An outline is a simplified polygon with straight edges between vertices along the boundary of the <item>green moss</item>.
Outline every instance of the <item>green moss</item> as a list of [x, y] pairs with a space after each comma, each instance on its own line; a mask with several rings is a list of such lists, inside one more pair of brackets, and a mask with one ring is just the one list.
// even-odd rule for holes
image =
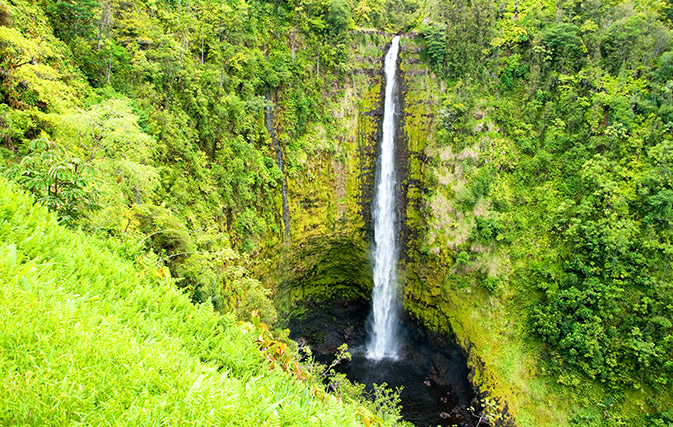
[[336, 235], [328, 238], [314, 238], [303, 241], [292, 250], [288, 258], [293, 261], [282, 271], [280, 279], [282, 284], [277, 295], [278, 306], [282, 312], [296, 314], [300, 312], [307, 306], [318, 305], [334, 299], [348, 300], [353, 299], [367, 299], [371, 293], [372, 282], [371, 267], [369, 261], [369, 248], [363, 236]]
[[[323, 303], [335, 299], [368, 299], [371, 293], [372, 282], [369, 258], [368, 213], [372, 198], [375, 158], [376, 136], [380, 123], [381, 95], [380, 56], [370, 56], [375, 52], [380, 52], [383, 42], [379, 45], [373, 43], [381, 37], [361, 34], [356, 35], [352, 54], [353, 65], [357, 72], [329, 100], [331, 113], [336, 121], [318, 124], [309, 130], [303, 141], [305, 157], [288, 176], [288, 193], [292, 232], [291, 241], [283, 246], [269, 247], [265, 254], [271, 261], [259, 265], [258, 271], [276, 291], [276, 301], [280, 311], [285, 314], [300, 315], [307, 305]], [[280, 141], [292, 141], [285, 129], [291, 128], [280, 111], [277, 130]]]

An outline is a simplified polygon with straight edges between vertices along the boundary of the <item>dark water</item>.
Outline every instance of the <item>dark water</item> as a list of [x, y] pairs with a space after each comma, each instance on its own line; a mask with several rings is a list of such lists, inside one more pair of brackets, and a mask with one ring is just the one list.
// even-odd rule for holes
[[476, 426], [478, 418], [468, 407], [475, 406], [475, 395], [468, 381], [468, 370], [465, 357], [460, 348], [454, 342], [438, 339], [416, 325], [408, 319], [400, 323], [403, 343], [398, 360], [386, 359], [376, 362], [366, 358], [365, 343], [367, 335], [364, 327], [369, 306], [365, 303], [344, 303], [318, 309], [304, 317], [302, 321], [291, 320], [290, 327], [293, 339], [304, 340], [309, 344], [317, 360], [325, 364], [330, 364], [339, 345], [347, 342], [352, 358], [350, 362], [344, 361], [335, 367], [336, 371], [346, 374], [349, 379], [365, 384], [369, 390], [375, 384], [387, 383], [392, 388], [403, 387], [400, 395], [403, 418], [419, 427], [438, 426]]

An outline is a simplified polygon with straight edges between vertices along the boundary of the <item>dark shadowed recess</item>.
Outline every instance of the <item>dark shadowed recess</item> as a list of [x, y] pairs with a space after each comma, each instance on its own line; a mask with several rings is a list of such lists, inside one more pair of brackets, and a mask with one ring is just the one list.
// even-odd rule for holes
[[323, 306], [307, 313], [301, 318], [290, 319], [291, 337], [296, 340], [305, 340], [311, 348], [316, 359], [325, 364], [331, 363], [338, 346], [347, 343], [353, 360], [337, 365], [336, 370], [346, 374], [349, 379], [364, 383], [370, 391], [373, 385], [386, 383], [391, 387], [403, 387], [400, 395], [403, 418], [419, 427], [438, 426], [459, 426], [472, 427], [477, 425], [480, 416], [470, 408], [477, 406], [474, 392], [468, 380], [468, 371], [465, 354], [453, 340], [436, 337], [407, 317], [400, 322], [404, 341], [398, 359], [374, 362], [366, 358], [365, 344], [367, 337], [366, 325], [370, 307], [367, 301], [332, 302], [327, 306]]

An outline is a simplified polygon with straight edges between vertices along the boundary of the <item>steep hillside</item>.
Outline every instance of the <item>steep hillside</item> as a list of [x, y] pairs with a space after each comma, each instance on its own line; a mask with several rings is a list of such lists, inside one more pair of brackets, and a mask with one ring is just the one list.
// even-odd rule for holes
[[4, 425], [52, 424], [197, 425], [393, 425], [396, 418], [393, 414], [377, 414], [341, 392], [337, 395], [327, 394], [321, 382], [297, 363], [284, 343], [275, 340], [263, 324], [238, 323], [230, 316], [217, 315], [209, 305], [195, 306], [181, 293], [151, 257], [132, 263], [110, 250], [104, 242], [57, 225], [55, 216], [0, 177], [0, 311], [3, 319], [0, 336], [0, 369], [3, 373], [0, 385], [0, 420]]

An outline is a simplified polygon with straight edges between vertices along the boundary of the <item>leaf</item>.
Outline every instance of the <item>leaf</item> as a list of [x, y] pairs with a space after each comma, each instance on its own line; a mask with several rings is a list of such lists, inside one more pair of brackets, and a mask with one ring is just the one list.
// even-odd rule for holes
[[35, 267], [35, 260], [33, 260], [16, 275], [17, 280], [18, 279], [22, 279], [21, 278]]
[[8, 262], [10, 266], [16, 264], [17, 260], [17, 252], [16, 245], [12, 243], [12, 244], [9, 245], [8, 250]]
[[26, 277], [21, 277], [20, 280], [23, 286], [23, 290], [26, 292], [32, 292], [33, 289], [31, 284]]
[[201, 387], [205, 376], [206, 375], [202, 374], [197, 377], [197, 378], [193, 384], [190, 388], [185, 397], [185, 400], [190, 400], [191, 396], [194, 391], [198, 391]]
[[284, 354], [286, 352], [287, 346], [287, 345], [281, 342], [278, 342], [275, 347], [276, 347], [275, 350], [276, 352], [279, 356]]

